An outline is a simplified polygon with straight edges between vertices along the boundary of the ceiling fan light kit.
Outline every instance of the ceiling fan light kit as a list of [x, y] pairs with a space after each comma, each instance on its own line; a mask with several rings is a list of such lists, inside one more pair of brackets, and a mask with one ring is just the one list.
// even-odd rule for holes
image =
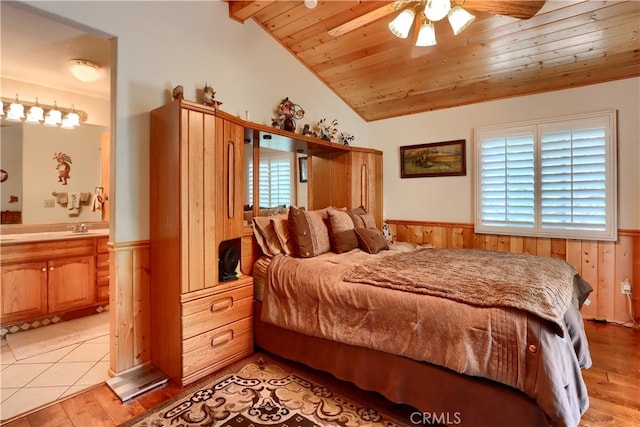
[[389, 23], [389, 28], [393, 34], [400, 38], [407, 38], [412, 27], [416, 16], [416, 9], [422, 9], [418, 15], [418, 20], [422, 21], [416, 42], [416, 46], [433, 46], [437, 44], [435, 34], [435, 28], [433, 23], [441, 20], [447, 17], [453, 31], [454, 35], [457, 35], [471, 24], [475, 17], [471, 14], [462, 8], [462, 5], [454, 4], [449, 0], [415, 0], [411, 1], [401, 0], [394, 4], [395, 9], [400, 9], [408, 5], [412, 5], [401, 11], [400, 14]]

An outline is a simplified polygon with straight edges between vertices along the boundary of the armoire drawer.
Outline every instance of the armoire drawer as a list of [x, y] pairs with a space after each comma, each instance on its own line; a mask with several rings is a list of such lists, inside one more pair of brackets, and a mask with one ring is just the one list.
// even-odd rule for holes
[[249, 286], [218, 293], [191, 301], [185, 302], [182, 309], [182, 335], [183, 341], [187, 339], [219, 327], [247, 317], [252, 315], [253, 309], [253, 287], [251, 283]]
[[253, 317], [248, 317], [243, 319], [202, 334], [198, 335], [187, 340], [183, 341], [183, 377], [186, 377], [199, 371], [216, 365], [231, 357], [237, 356], [241, 354], [249, 354], [253, 352]]

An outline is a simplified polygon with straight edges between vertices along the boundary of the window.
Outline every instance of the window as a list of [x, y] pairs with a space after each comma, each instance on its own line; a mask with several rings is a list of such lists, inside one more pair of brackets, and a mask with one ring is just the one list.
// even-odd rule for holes
[[539, 122], [532, 122], [475, 129], [476, 186], [476, 210], [475, 227], [477, 233], [511, 234], [528, 236], [615, 240], [617, 228], [616, 171], [616, 115], [615, 110]]
[[[260, 207], [266, 208], [291, 205], [291, 190], [293, 187], [292, 160], [289, 152], [282, 155], [262, 155], [260, 161], [259, 184], [260, 182], [259, 195]], [[250, 162], [248, 175], [249, 185], [249, 200], [253, 200], [253, 164]]]

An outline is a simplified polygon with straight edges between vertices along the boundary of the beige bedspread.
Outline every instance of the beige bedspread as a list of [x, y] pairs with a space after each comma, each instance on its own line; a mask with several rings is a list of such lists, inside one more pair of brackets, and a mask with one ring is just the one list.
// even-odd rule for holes
[[344, 281], [362, 283], [410, 292], [426, 294], [484, 307], [511, 307], [527, 311], [553, 323], [559, 335], [563, 335], [564, 314], [571, 302], [573, 288], [572, 283], [578, 272], [565, 261], [556, 258], [483, 250], [461, 249], [422, 250], [400, 253], [354, 267], [345, 274]]
[[[578, 293], [570, 282], [570, 302], [560, 324], [564, 337], [556, 334], [550, 322], [528, 312], [512, 307], [484, 307], [419, 293], [399, 291], [388, 287], [343, 281], [345, 275], [357, 265], [409, 250], [405, 245], [372, 256], [358, 250], [339, 255], [331, 253], [308, 259], [299, 259], [283, 256], [274, 256], [269, 268], [269, 283], [264, 296], [262, 320], [301, 333], [383, 351], [446, 367], [460, 373], [487, 378], [519, 389], [536, 400], [556, 426], [576, 426], [589, 403], [580, 369], [591, 364], [579, 310]], [[420, 251], [425, 254], [438, 248]]]

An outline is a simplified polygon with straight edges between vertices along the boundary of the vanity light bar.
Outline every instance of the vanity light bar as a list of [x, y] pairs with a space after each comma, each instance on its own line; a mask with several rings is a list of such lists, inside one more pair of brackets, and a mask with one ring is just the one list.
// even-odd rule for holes
[[[5, 120], [17, 122], [22, 122], [38, 124], [69, 129], [76, 127], [87, 120], [88, 116], [86, 112], [76, 110], [74, 105], [72, 104], [71, 108], [60, 108], [54, 100], [54, 106], [39, 104], [37, 97], [34, 103], [19, 100], [17, 93], [15, 99], [1, 98], [0, 111], [0, 117]], [[8, 107], [5, 113], [5, 105]]]

